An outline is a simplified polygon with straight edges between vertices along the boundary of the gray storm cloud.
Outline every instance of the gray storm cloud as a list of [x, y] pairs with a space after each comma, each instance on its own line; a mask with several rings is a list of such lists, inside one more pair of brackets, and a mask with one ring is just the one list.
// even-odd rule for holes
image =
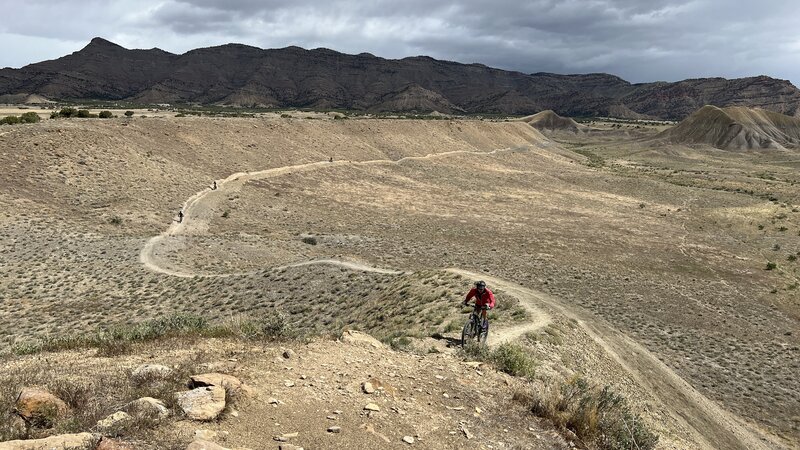
[[800, 8], [794, 0], [763, 0], [755, 3], [724, 0], [629, 0], [437, 1], [371, 1], [249, 0], [227, 1], [195, 0], [142, 0], [135, 2], [84, 1], [80, 2], [1, 0], [6, 17], [0, 24], [0, 37], [10, 44], [0, 56], [0, 66], [17, 67], [41, 60], [54, 58], [78, 49], [95, 36], [101, 36], [130, 48], [160, 48], [180, 54], [193, 48], [236, 42], [267, 48], [296, 45], [308, 48], [325, 47], [348, 53], [368, 52], [388, 58], [422, 55], [468, 63], [477, 62], [496, 67], [530, 73], [544, 71], [563, 73], [609, 72], [634, 82], [713, 76], [736, 77], [764, 74], [800, 82]]

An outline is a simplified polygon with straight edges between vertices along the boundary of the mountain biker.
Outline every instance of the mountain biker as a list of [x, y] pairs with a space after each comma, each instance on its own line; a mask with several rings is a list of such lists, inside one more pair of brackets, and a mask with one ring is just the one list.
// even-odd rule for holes
[[486, 283], [482, 280], [475, 283], [475, 287], [470, 290], [467, 294], [463, 303], [466, 307], [472, 298], [475, 298], [475, 307], [481, 309], [481, 316], [484, 329], [488, 327], [487, 315], [487, 311], [495, 307], [495, 298], [493, 292], [486, 287]]

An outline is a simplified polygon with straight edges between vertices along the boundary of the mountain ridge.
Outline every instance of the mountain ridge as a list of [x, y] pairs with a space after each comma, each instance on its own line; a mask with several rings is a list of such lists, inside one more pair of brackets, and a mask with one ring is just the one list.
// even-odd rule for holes
[[728, 80], [723, 78], [699, 78], [673, 82], [631, 83], [615, 75], [600, 73], [562, 75], [543, 72], [525, 73], [420, 56], [388, 59], [366, 53], [352, 55], [325, 48], [307, 50], [294, 46], [277, 49], [266, 49], [235, 43], [194, 49], [179, 55], [156, 48], [146, 50], [125, 48], [98, 36], [82, 49], [60, 58], [27, 65], [19, 69], [0, 69], [0, 95], [35, 94], [62, 100], [118, 100], [153, 103], [182, 103], [247, 107], [287, 107], [352, 109], [372, 112], [435, 111], [450, 113], [489, 113], [526, 115], [549, 109], [563, 116], [624, 116], [628, 118], [683, 119], [704, 105], [758, 107], [793, 116], [800, 116], [800, 91], [788, 81], [761, 76]]

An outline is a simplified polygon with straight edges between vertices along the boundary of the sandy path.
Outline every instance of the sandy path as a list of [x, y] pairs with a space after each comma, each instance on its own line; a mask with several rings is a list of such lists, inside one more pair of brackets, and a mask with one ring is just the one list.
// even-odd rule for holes
[[[531, 322], [493, 331], [492, 344], [513, 341], [528, 332], [545, 326], [551, 322], [551, 316], [537, 305], [544, 305], [564, 316], [573, 319], [616, 361], [642, 386], [667, 407], [674, 419], [692, 432], [695, 442], [707, 449], [766, 449], [779, 448], [762, 433], [753, 430], [738, 417], [724, 410], [697, 391], [646, 349], [604, 321], [564, 301], [501, 279], [451, 267], [449, 272], [471, 279], [482, 279], [517, 298], [532, 318]], [[489, 152], [457, 151], [401, 158], [397, 160], [374, 160], [358, 162], [315, 162], [251, 172], [236, 173], [217, 181], [218, 190], [206, 189], [189, 198], [183, 205], [184, 219], [182, 223], [175, 222], [163, 233], [148, 240], [140, 252], [140, 261], [147, 269], [168, 275], [182, 277], [224, 277], [245, 275], [253, 272], [218, 274], [196, 273], [162, 265], [153, 255], [158, 245], [171, 245], [165, 239], [187, 233], [202, 233], [207, 230], [209, 207], [206, 203], [225, 192], [237, 191], [249, 181], [269, 178], [292, 173], [299, 173], [344, 165], [383, 165], [398, 164], [404, 161], [439, 158], [457, 154], [469, 154], [488, 155], [513, 149], [500, 149]], [[404, 272], [370, 266], [359, 262], [322, 259], [294, 263], [280, 268], [296, 267], [317, 264], [330, 264], [354, 270], [400, 275]]]

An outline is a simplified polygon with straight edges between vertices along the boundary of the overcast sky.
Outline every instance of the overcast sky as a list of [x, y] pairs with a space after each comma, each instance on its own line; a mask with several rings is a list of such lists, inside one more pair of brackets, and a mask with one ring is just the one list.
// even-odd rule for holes
[[69, 54], [85, 46], [92, 37], [99, 36], [128, 48], [158, 48], [178, 54], [191, 49], [235, 42], [266, 48], [278, 48], [293, 45], [309, 48], [324, 47], [351, 54], [366, 52], [388, 58], [423, 55], [466, 63], [477, 62], [496, 67], [529, 73], [541, 71], [563, 73], [608, 72], [636, 82], [715, 76], [734, 77], [765, 75], [789, 80], [800, 87], [800, 0], [430, 0], [318, 0], [134, 0], [124, 1], [102, 0], [0, 0], [0, 43], [0, 67], [16, 67]]

